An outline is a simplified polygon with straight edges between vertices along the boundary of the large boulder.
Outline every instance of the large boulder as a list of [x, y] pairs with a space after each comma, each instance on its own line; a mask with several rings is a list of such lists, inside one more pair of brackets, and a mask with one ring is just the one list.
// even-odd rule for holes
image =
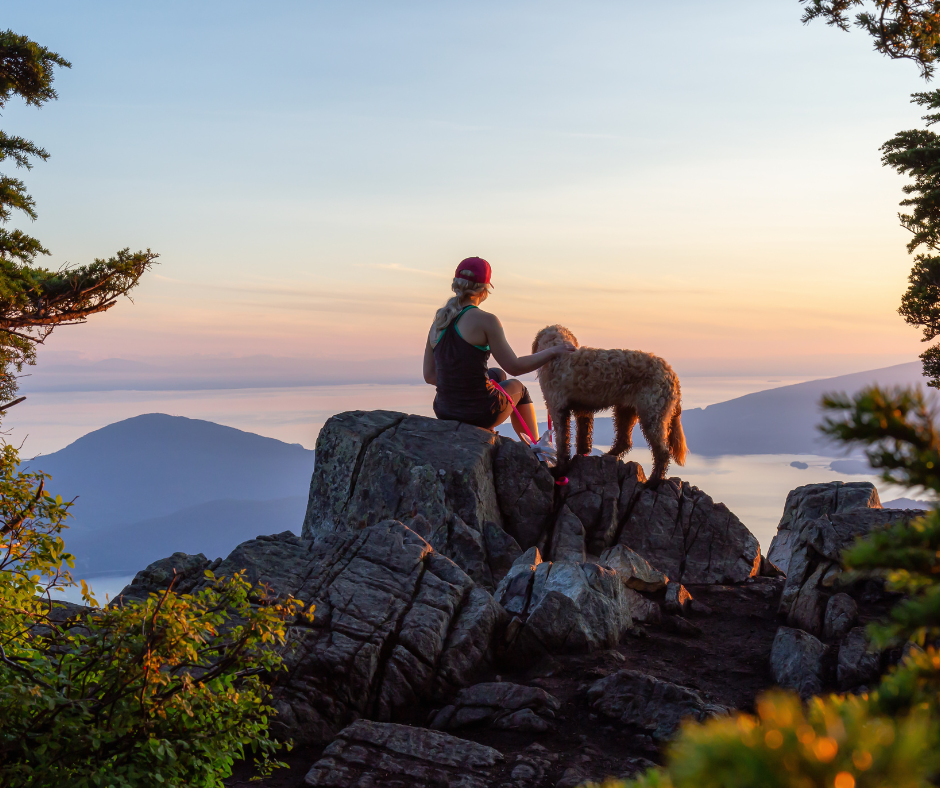
[[870, 684], [879, 678], [881, 671], [882, 655], [880, 651], [872, 648], [866, 635], [865, 627], [856, 627], [850, 630], [840, 645], [837, 662], [837, 679], [840, 690], [846, 691], [862, 685]]
[[251, 583], [265, 582], [274, 595], [290, 594], [315, 607], [313, 623], [297, 622], [290, 628], [285, 660], [286, 672], [278, 677], [273, 699], [278, 731], [301, 745], [329, 743], [342, 728], [361, 717], [382, 721], [407, 719], [420, 703], [440, 702], [479, 677], [491, 665], [493, 644], [506, 616], [488, 592], [476, 585], [457, 565], [431, 548], [427, 541], [397, 521], [386, 521], [355, 532], [328, 532], [315, 542], [288, 534], [245, 542], [214, 570], [219, 577], [243, 570]]
[[810, 634], [800, 630], [782, 626], [778, 629], [771, 648], [770, 663], [771, 673], [776, 683], [783, 688], [794, 690], [804, 698], [817, 695], [822, 691], [826, 645]]
[[523, 550], [539, 545], [544, 546], [543, 541], [555, 514], [555, 486], [553, 478], [545, 465], [537, 461], [532, 451], [520, 442], [504, 438], [499, 441], [494, 464], [494, 484], [504, 530], [513, 537]]
[[360, 720], [341, 731], [306, 775], [305, 784], [317, 788], [374, 788], [378, 785], [399, 788], [490, 788], [496, 775], [496, 769], [504, 760], [502, 754], [491, 747], [460, 739], [445, 733], [397, 724], [385, 724]]
[[488, 522], [503, 527], [492, 466], [501, 440], [494, 432], [459, 423], [384, 411], [356, 411], [334, 415], [321, 429], [316, 446], [317, 458], [302, 535], [315, 540], [328, 533], [352, 534], [386, 519], [396, 519], [419, 531], [427, 527], [426, 539], [440, 552], [454, 559], [473, 579], [488, 588], [495, 586], [484, 533]]
[[793, 490], [788, 494], [781, 519], [776, 533], [767, 552], [767, 559], [787, 574], [791, 557], [800, 533], [806, 524], [821, 517], [861, 509], [882, 509], [877, 490], [870, 482], [836, 482], [805, 485]]
[[593, 684], [588, 691], [588, 698], [592, 708], [595, 712], [624, 724], [636, 726], [649, 732], [654, 738], [662, 740], [671, 737], [683, 719], [690, 718], [700, 722], [712, 717], [728, 713], [728, 708], [707, 702], [698, 692], [635, 670], [622, 670]]
[[607, 456], [577, 456], [570, 462], [567, 486], [556, 487], [548, 470], [524, 444], [469, 425], [386, 411], [352, 412], [336, 415], [325, 424], [317, 440], [317, 464], [313, 474], [303, 536], [314, 540], [329, 532], [352, 533], [386, 519], [397, 519], [426, 538], [435, 549], [451, 558], [479, 584], [493, 590], [519, 552], [536, 546], [547, 559], [573, 563], [596, 562], [601, 553], [618, 544], [630, 548], [670, 578], [683, 583], [738, 583], [758, 573], [761, 552], [756, 539], [725, 506], [680, 479], [669, 479], [655, 490], [648, 488], [642, 466]]
[[[759, 573], [760, 566], [760, 547], [756, 539], [724, 504], [715, 502], [701, 490], [676, 478], [667, 480], [654, 489], [647, 487], [643, 468], [634, 462], [623, 463], [610, 456], [575, 456], [567, 469], [569, 483], [561, 489], [562, 502], [583, 525], [587, 557], [600, 556], [619, 544], [637, 553], [657, 570], [674, 580], [692, 584], [739, 583]], [[565, 530], [572, 533], [575, 527], [566, 519]], [[548, 557], [555, 561], [555, 556], [549, 550]]]
[[550, 730], [556, 712], [560, 710], [561, 703], [543, 689], [515, 684], [510, 682], [486, 682], [461, 690], [452, 703], [437, 712], [431, 722], [432, 729], [453, 730], [469, 726], [486, 725], [501, 729], [534, 732], [545, 732]]
[[639, 595], [625, 587], [615, 571], [594, 563], [557, 562], [543, 561], [537, 548], [530, 548], [515, 564], [497, 588], [496, 598], [513, 618], [507, 629], [507, 660], [516, 665], [530, 664], [546, 654], [597, 650], [615, 646], [625, 631], [633, 625], [631, 606]]
[[816, 635], [823, 634], [826, 610], [831, 597], [841, 590], [843, 566], [841, 562], [842, 552], [860, 537], [899, 521], [908, 522], [922, 515], [921, 510], [894, 510], [861, 506], [850, 510], [824, 514], [812, 520], [792, 520], [787, 543], [790, 550], [787, 575], [779, 606], [779, 613], [785, 616], [789, 626], [799, 628]]
[[672, 581], [690, 584], [717, 584], [740, 583], [758, 574], [760, 567], [760, 547], [757, 540], [740, 521], [723, 503], [718, 503], [698, 488], [675, 478], [662, 481], [656, 489], [644, 488], [637, 496], [621, 527], [617, 541], [639, 554]]
[[612, 456], [588, 456], [576, 455], [570, 462], [567, 471], [569, 482], [560, 489], [565, 505], [580, 521], [584, 528], [588, 553], [596, 556], [615, 543], [619, 527], [624, 515], [631, 509], [635, 498], [641, 493], [646, 480], [642, 467], [634, 462], [624, 463]]

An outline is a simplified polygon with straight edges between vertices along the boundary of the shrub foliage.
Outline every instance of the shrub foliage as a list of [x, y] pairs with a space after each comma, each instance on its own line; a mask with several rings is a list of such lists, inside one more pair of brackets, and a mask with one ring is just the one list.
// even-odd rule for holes
[[[83, 608], [55, 603], [55, 590], [74, 584], [69, 571], [73, 558], [65, 552], [62, 535], [70, 504], [45, 491], [46, 476], [21, 470], [16, 451], [7, 445], [0, 452], [0, 784], [6, 787], [59, 785], [128, 788], [135, 786], [220, 786], [235, 760], [254, 753], [263, 770], [275, 766], [276, 743], [267, 732], [271, 709], [266, 700], [267, 681], [280, 665], [287, 625], [303, 612], [297, 599], [268, 599], [264, 588], [252, 588], [241, 575], [217, 579], [208, 572], [206, 588], [194, 594], [178, 594], [169, 589], [142, 602]], [[91, 606], [98, 603], [82, 580], [83, 599]]]

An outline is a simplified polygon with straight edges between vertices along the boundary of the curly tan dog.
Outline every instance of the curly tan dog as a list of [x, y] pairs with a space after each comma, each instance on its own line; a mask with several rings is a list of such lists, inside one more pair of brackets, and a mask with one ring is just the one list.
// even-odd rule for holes
[[677, 376], [667, 362], [657, 356], [639, 351], [581, 347], [572, 333], [561, 325], [552, 325], [539, 331], [533, 343], [533, 353], [568, 341], [578, 348], [575, 352], [553, 359], [539, 370], [538, 375], [546, 406], [558, 432], [559, 476], [568, 460], [570, 437], [570, 416], [574, 413], [577, 424], [577, 454], [589, 454], [591, 450], [594, 413], [612, 407], [616, 438], [608, 454], [619, 456], [632, 449], [632, 430], [638, 419], [652, 451], [654, 464], [650, 482], [656, 486], [665, 476], [671, 456], [679, 465], [684, 465], [687, 447], [681, 423], [680, 383]]

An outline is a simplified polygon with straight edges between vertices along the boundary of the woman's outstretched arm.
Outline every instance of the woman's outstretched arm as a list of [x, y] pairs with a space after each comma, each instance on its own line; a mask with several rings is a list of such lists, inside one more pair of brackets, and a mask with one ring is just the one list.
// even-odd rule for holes
[[493, 356], [502, 369], [511, 376], [516, 377], [538, 369], [549, 361], [558, 356], [575, 350], [575, 346], [569, 343], [552, 347], [534, 354], [521, 357], [517, 357], [506, 339], [504, 331], [498, 318], [494, 315], [486, 313], [486, 332], [489, 345]]

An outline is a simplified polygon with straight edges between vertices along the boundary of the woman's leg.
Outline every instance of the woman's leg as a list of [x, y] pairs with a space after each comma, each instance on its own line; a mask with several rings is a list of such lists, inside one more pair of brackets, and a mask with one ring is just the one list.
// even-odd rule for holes
[[[513, 401], [517, 409], [522, 416], [533, 438], [537, 441], [539, 438], [539, 434], [535, 409], [524, 385], [520, 380], [510, 379], [500, 384]], [[502, 423], [507, 417], [511, 417], [512, 426], [521, 439], [523, 434], [527, 434], [520, 420], [509, 404], [501, 411], [498, 423]]]

